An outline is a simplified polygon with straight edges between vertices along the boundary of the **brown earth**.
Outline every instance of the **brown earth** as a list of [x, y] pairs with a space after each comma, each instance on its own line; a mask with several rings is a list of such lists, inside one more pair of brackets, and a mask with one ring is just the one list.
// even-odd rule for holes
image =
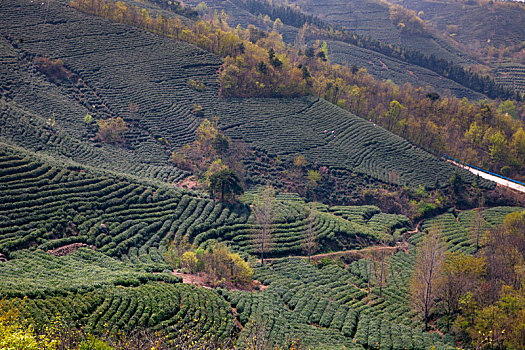
[[262, 291], [268, 288], [268, 286], [264, 286], [261, 282], [257, 280], [253, 280], [251, 284], [244, 286], [240, 286], [230, 283], [222, 283], [218, 286], [213, 283], [211, 278], [206, 273], [190, 274], [184, 273], [177, 271], [172, 272], [173, 275], [181, 277], [184, 284], [185, 283], [195, 285], [205, 288], [212, 289], [217, 287], [221, 287], [227, 289], [231, 291], [249, 291], [251, 292]]
[[57, 257], [67, 255], [72, 253], [78, 249], [83, 247], [87, 247], [96, 250], [96, 247], [92, 245], [88, 245], [83, 243], [74, 243], [69, 245], [68, 245], [57, 248], [53, 250], [48, 250], [47, 252]]
[[184, 179], [174, 184], [176, 187], [188, 189], [196, 189], [200, 186], [198, 182], [195, 180], [193, 176], [185, 178]]

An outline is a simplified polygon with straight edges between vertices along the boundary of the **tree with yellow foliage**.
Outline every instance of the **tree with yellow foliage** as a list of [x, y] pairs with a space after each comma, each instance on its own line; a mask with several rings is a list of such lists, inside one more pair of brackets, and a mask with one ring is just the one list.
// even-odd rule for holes
[[47, 337], [37, 335], [32, 325], [21, 316], [21, 309], [22, 301], [19, 299], [7, 300], [3, 298], [0, 302], [0, 349], [16, 350], [20, 349], [29, 350], [55, 350], [58, 346], [58, 342]]

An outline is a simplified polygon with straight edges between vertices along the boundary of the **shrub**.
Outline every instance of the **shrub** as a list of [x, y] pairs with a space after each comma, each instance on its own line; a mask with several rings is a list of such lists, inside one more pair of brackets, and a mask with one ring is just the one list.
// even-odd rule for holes
[[186, 251], [188, 252], [184, 252], [181, 258], [180, 262], [180, 266], [187, 269], [189, 273], [195, 273], [198, 262], [198, 261], [197, 257], [195, 253], [190, 251]]
[[58, 348], [56, 342], [43, 337], [36, 337], [33, 327], [21, 318], [21, 304], [19, 299], [15, 299], [10, 301], [4, 299], [0, 301], [0, 349], [48, 350], [54, 349]]
[[123, 136], [128, 129], [127, 125], [121, 117], [116, 117], [118, 118], [102, 119], [97, 121], [98, 129], [97, 138], [104, 142], [114, 144], [122, 144], [125, 142]]
[[57, 83], [71, 78], [75, 75], [64, 67], [61, 59], [54, 60], [44, 57], [39, 57], [34, 60], [34, 64], [36, 69], [47, 76], [52, 82]]
[[189, 79], [187, 83], [187, 86], [195, 90], [200, 92], [204, 92], [206, 89], [206, 85], [202, 82], [198, 80], [190, 79]]

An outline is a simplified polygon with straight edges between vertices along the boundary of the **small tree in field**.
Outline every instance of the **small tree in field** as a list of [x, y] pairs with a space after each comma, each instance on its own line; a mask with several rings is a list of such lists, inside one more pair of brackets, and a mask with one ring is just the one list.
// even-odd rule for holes
[[478, 251], [482, 242], [481, 242], [483, 235], [483, 219], [481, 211], [481, 209], [477, 209], [479, 210], [474, 210], [474, 216], [471, 223], [469, 230], [469, 236], [476, 241], [476, 251]]
[[218, 196], [221, 201], [228, 199], [233, 199], [237, 195], [241, 195], [244, 191], [240, 183], [240, 180], [236, 174], [230, 169], [226, 168], [219, 171], [215, 172], [209, 176], [210, 188], [211, 193], [214, 197]]
[[418, 312], [422, 314], [425, 322], [425, 330], [428, 330], [428, 325], [430, 313], [437, 299], [437, 289], [435, 286], [441, 271], [445, 257], [445, 248], [442, 239], [442, 229], [439, 227], [432, 227], [418, 247], [414, 271], [412, 276], [411, 285], [411, 295], [413, 304]]
[[374, 275], [375, 279], [375, 283], [379, 288], [379, 295], [381, 298], [383, 287], [385, 286], [388, 274], [389, 266], [388, 262], [386, 261], [388, 256], [387, 248], [387, 244], [383, 241], [381, 243], [381, 247], [375, 250], [372, 250], [371, 255], [371, 260], [372, 268]]
[[425, 322], [425, 330], [428, 330], [428, 323], [431, 309], [433, 308], [437, 298], [437, 291], [436, 284], [445, 259], [445, 248], [442, 239], [442, 228], [438, 227], [432, 227], [418, 247], [417, 250], [416, 262], [410, 286], [411, 295], [413, 304], [418, 312], [422, 314]]
[[252, 207], [255, 219], [255, 226], [254, 231], [252, 234], [252, 242], [261, 257], [261, 264], [264, 264], [264, 254], [272, 250], [272, 227], [275, 217], [275, 191], [273, 187], [269, 185], [267, 185], [260, 194], [256, 195]]
[[317, 240], [318, 236], [317, 232], [315, 228], [315, 223], [317, 216], [316, 210], [311, 209], [308, 216], [307, 221], [308, 219], [307, 228], [304, 234], [304, 240], [302, 246], [303, 251], [307, 254], [308, 258], [309, 264], [311, 260], [311, 255], [317, 251], [318, 247], [318, 242]]

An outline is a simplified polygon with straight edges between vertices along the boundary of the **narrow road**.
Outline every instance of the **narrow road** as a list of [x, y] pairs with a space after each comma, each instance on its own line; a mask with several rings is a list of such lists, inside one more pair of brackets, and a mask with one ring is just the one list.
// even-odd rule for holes
[[457, 166], [467, 170], [474, 174], [478, 175], [481, 177], [494, 182], [502, 186], [516, 190], [520, 192], [525, 193], [525, 186], [507, 180], [487, 173], [459, 163], [449, 159], [447, 161], [452, 163]]

